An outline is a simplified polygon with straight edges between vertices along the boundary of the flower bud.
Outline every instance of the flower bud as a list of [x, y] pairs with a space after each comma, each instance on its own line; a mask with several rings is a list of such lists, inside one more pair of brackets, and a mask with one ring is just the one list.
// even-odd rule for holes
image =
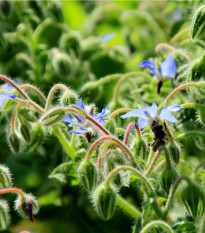
[[24, 196], [19, 195], [15, 202], [15, 208], [20, 215], [25, 218], [29, 218], [33, 223], [34, 221], [34, 217], [33, 215], [37, 213], [39, 210], [38, 204], [37, 203], [35, 199], [32, 195], [28, 194], [24, 194]]
[[72, 53], [75, 53], [75, 56], [79, 57], [80, 53], [80, 40], [79, 35], [75, 32], [68, 32], [70, 33], [65, 35], [61, 38], [60, 45], [68, 54], [72, 55]]
[[205, 108], [200, 108], [200, 114], [199, 112], [200, 119], [203, 124], [205, 124]]
[[188, 212], [194, 219], [202, 217], [205, 207], [205, 198], [204, 189], [197, 184], [194, 183], [190, 184], [190, 183], [185, 187], [183, 188], [180, 194], [181, 198], [182, 201], [186, 208]]
[[112, 134], [116, 133], [115, 132], [115, 127], [116, 129], [115, 122], [112, 120], [106, 120], [106, 124], [103, 126]]
[[41, 121], [44, 126], [48, 126], [58, 122], [62, 120], [64, 118], [65, 114], [64, 110], [57, 108], [56, 109], [52, 109], [51, 111], [46, 113], [41, 119]]
[[190, 31], [190, 35], [192, 39], [193, 39], [201, 35], [204, 30], [205, 26], [204, 24], [205, 18], [205, 7], [204, 5], [200, 7], [196, 10], [196, 11], [193, 17]]
[[79, 169], [79, 174], [81, 181], [82, 184], [86, 190], [90, 192], [91, 191], [96, 187], [97, 179], [97, 173], [95, 165], [90, 161], [85, 161], [85, 160], [80, 164]]
[[8, 225], [10, 220], [9, 211], [9, 207], [6, 201], [2, 200], [0, 200], [0, 230], [4, 230], [6, 229]]
[[64, 77], [65, 76], [66, 76], [70, 75], [72, 67], [72, 63], [70, 57], [66, 54], [63, 53], [56, 50], [54, 50], [54, 57], [52, 61], [52, 64], [56, 73], [57, 73]]
[[142, 159], [146, 159], [147, 151], [147, 147], [145, 141], [141, 138], [139, 139], [134, 139], [132, 143], [132, 148], [137, 152], [135, 153], [137, 157], [141, 157]]
[[20, 127], [20, 131], [21, 135], [25, 141], [29, 144], [31, 141], [31, 133], [30, 132], [31, 128], [29, 124], [22, 123]]
[[79, 99], [77, 95], [74, 91], [70, 90], [66, 90], [68, 91], [64, 92], [61, 98], [61, 103], [63, 106], [67, 106], [71, 104], [75, 104], [78, 100]]
[[12, 149], [14, 152], [15, 153], [18, 155], [20, 150], [20, 140], [16, 133], [14, 132], [12, 132], [9, 137], [9, 143], [12, 148]]
[[171, 187], [174, 183], [178, 177], [178, 174], [176, 170], [174, 169], [176, 168], [164, 168], [160, 174], [160, 176], [159, 177], [162, 190], [167, 194], [169, 194], [170, 189]]
[[18, 117], [22, 119], [23, 120], [31, 121], [32, 122], [36, 121], [36, 117], [34, 111], [31, 111], [33, 110], [26, 108], [28, 107], [21, 106], [21, 108], [18, 108]]
[[95, 191], [94, 194], [94, 204], [97, 210], [99, 217], [106, 221], [110, 219], [114, 215], [116, 203], [116, 192], [112, 186], [109, 185], [105, 185], [104, 183], [100, 185], [99, 185]]
[[178, 164], [180, 159], [180, 147], [174, 142], [170, 142], [167, 149], [168, 149], [169, 154], [172, 160], [175, 164]]
[[3, 188], [10, 187], [12, 186], [12, 182], [11, 175], [9, 170], [6, 166], [2, 165], [0, 165], [0, 187]]
[[0, 1], [0, 5], [1, 11], [4, 16], [4, 17], [8, 18], [9, 14], [10, 16], [11, 8], [11, 1], [9, 0], [2, 0], [4, 1]]
[[90, 37], [88, 38], [81, 43], [82, 47], [82, 58], [86, 60], [86, 59], [90, 59], [89, 58], [92, 54], [96, 53], [97, 50], [99, 50], [101, 43], [101, 39], [96, 37]]

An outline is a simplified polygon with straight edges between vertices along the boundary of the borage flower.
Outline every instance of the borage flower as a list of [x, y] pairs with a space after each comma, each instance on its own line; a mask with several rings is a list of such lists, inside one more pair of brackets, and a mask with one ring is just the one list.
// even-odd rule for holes
[[159, 93], [164, 81], [165, 81], [172, 78], [176, 75], [176, 63], [174, 59], [171, 54], [163, 61], [163, 62], [159, 64], [159, 71], [152, 61], [148, 60], [144, 60], [143, 62], [139, 64], [139, 67], [142, 67], [150, 69], [150, 72], [151, 74], [156, 76], [158, 80], [158, 88], [157, 93]]
[[[74, 130], [70, 130], [70, 132], [77, 134], [81, 134], [85, 133], [86, 138], [87, 138], [89, 142], [93, 134], [93, 129], [87, 120], [87, 119], [81, 116], [76, 114], [74, 119], [68, 116], [66, 116], [64, 117], [63, 122], [68, 123], [69, 126], [75, 126], [81, 129]], [[106, 123], [104, 119], [104, 117], [108, 114], [109, 110], [108, 106], [107, 108], [102, 109], [102, 112], [97, 114], [92, 115], [92, 117], [96, 120], [102, 125], [103, 125]], [[75, 104], [78, 106], [88, 113], [88, 114], [92, 114], [92, 108], [88, 108], [88, 107], [83, 105], [82, 100], [82, 98], [80, 98], [80, 100]]]
[[167, 108], [163, 107], [162, 108], [158, 110], [158, 107], [154, 102], [151, 107], [146, 106], [145, 108], [135, 109], [121, 116], [122, 120], [123, 119], [130, 117], [139, 117], [138, 124], [139, 128], [144, 128], [149, 125], [151, 125], [155, 122], [159, 123], [161, 119], [172, 123], [177, 122], [177, 119], [170, 113], [179, 111], [184, 108], [183, 107], [177, 104], [172, 105], [172, 106]]
[[[11, 84], [7, 83], [0, 88], [3, 89], [1, 93], [0, 94], [0, 108], [4, 107], [3, 106], [3, 100], [6, 99], [13, 99], [17, 97], [17, 94], [13, 94], [8, 92], [13, 89], [13, 86]], [[17, 85], [19, 85], [18, 82]]]

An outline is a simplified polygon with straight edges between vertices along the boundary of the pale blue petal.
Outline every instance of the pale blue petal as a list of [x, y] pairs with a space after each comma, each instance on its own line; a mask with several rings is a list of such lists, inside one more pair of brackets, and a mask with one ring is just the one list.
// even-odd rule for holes
[[148, 120], [141, 118], [139, 118], [138, 122], [138, 126], [141, 130], [141, 128], [145, 128], [149, 123]]
[[103, 125], [107, 122], [102, 118], [104, 117], [99, 117], [98, 122], [102, 125]]
[[167, 108], [170, 112], [175, 112], [179, 111], [183, 109], [183, 107], [177, 104], [175, 104]]
[[85, 107], [82, 102], [82, 96], [76, 104], [78, 106], [84, 110], [85, 110]]
[[146, 106], [145, 109], [145, 110], [150, 116], [151, 117], [155, 117], [157, 113], [158, 109], [158, 107], [154, 102], [151, 107]]
[[162, 108], [161, 109], [159, 116], [160, 119], [163, 119], [172, 123], [177, 122], [177, 120], [170, 112], [167, 108], [164, 107]]
[[106, 35], [102, 37], [102, 41], [105, 42], [107, 42], [114, 38], [114, 37], [116, 33], [116, 32], [112, 33]]
[[65, 116], [62, 121], [69, 124], [76, 123], [78, 123], [78, 120], [75, 118], [70, 118], [69, 116]]
[[102, 112], [97, 114], [95, 114], [92, 116], [96, 119], [100, 118], [98, 117], [103, 117], [107, 115], [109, 112], [109, 107], [105, 107], [107, 108], [102, 109]]
[[175, 73], [176, 67], [176, 63], [174, 59], [171, 54], [159, 65], [159, 68], [162, 76], [162, 78], [168, 77], [172, 77], [175, 76], [176, 72]]
[[70, 130], [71, 133], [80, 134], [82, 134], [85, 133], [90, 131], [85, 129], [81, 129], [79, 130]]
[[13, 99], [17, 97], [17, 94], [5, 93], [0, 93], [0, 99], [3, 99], [1, 100], [6, 99]]
[[[12, 90], [13, 89], [15, 88], [9, 83], [5, 83], [7, 84], [3, 85], [3, 89], [7, 90], [8, 91]], [[15, 83], [18, 87], [20, 84], [21, 83], [15, 82]]]
[[3, 100], [0, 99], [0, 108], [4, 107], [3, 106]]
[[156, 67], [155, 66], [152, 61], [148, 60], [144, 60], [143, 62], [138, 65], [138, 67], [144, 67], [150, 69], [152, 75], [156, 75], [157, 76], [158, 75], [158, 71]]
[[123, 120], [124, 119], [130, 117], [140, 117], [144, 119], [147, 119], [147, 117], [144, 112], [140, 109], [135, 109], [125, 114], [120, 116]]

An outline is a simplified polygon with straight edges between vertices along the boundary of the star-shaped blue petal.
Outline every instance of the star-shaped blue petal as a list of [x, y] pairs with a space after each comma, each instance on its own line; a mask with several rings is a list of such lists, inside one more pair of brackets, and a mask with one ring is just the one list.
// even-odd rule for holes
[[179, 111], [183, 109], [183, 107], [177, 104], [175, 104], [167, 108], [170, 112], [175, 112]]
[[144, 60], [143, 62], [138, 65], [138, 67], [142, 67], [150, 69], [150, 71], [152, 75], [156, 75], [157, 76], [158, 75], [158, 71], [156, 67], [155, 66], [152, 61], [148, 60]]
[[159, 67], [162, 77], [162, 78], [169, 77], [174, 77], [176, 73], [175, 71], [176, 69], [176, 63], [174, 59], [171, 54], [160, 64], [159, 63]]
[[6, 99], [13, 99], [17, 97], [17, 94], [5, 93], [0, 93], [0, 108], [4, 107], [3, 106], [3, 100]]

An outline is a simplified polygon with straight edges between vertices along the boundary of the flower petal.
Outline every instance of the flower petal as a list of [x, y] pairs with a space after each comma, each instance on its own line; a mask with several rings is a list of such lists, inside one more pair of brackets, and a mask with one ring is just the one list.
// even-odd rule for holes
[[3, 106], [3, 100], [0, 99], [0, 108], [4, 107]]
[[158, 109], [158, 106], [154, 103], [153, 102], [151, 107], [146, 106], [145, 109], [145, 110], [150, 116], [151, 117], [155, 117], [157, 113]]
[[140, 109], [135, 109], [125, 114], [120, 116], [123, 120], [124, 119], [130, 117], [139, 117], [145, 119], [147, 119], [147, 117], [144, 112]]
[[6, 99], [13, 99], [17, 97], [17, 94], [5, 93], [0, 93], [0, 99], [3, 99], [1, 100]]
[[114, 38], [114, 37], [116, 34], [116, 32], [112, 33], [106, 35], [102, 37], [102, 41], [105, 42], [107, 42]]
[[70, 118], [69, 116], [65, 116], [62, 121], [69, 124], [76, 123], [78, 123], [78, 120], [75, 118]]
[[82, 96], [76, 104], [78, 106], [84, 110], [85, 110], [85, 107], [82, 102]]
[[85, 133], [90, 131], [85, 129], [81, 129], [79, 130], [70, 130], [71, 133], [80, 134], [82, 134]]
[[183, 107], [177, 104], [175, 104], [167, 108], [170, 112], [175, 112], [179, 111], [183, 109]]
[[176, 67], [176, 63], [174, 59], [171, 54], [159, 65], [159, 68], [162, 76], [162, 78], [168, 77], [172, 77], [175, 76], [176, 72], [175, 73]]
[[149, 123], [148, 120], [141, 118], [139, 118], [138, 122], [138, 126], [141, 130], [141, 128], [145, 128]]
[[152, 61], [148, 60], [144, 60], [143, 62], [138, 65], [138, 67], [144, 67], [150, 69], [152, 75], [156, 75], [157, 76], [158, 75], [158, 71], [156, 67], [155, 66]]
[[177, 120], [170, 112], [167, 108], [164, 107], [162, 108], [161, 109], [159, 116], [160, 119], [163, 119], [172, 123], [177, 122]]
[[104, 117], [99, 117], [98, 122], [102, 125], [106, 124], [106, 121], [102, 118]]
[[[12, 90], [13, 89], [15, 88], [9, 83], [5, 83], [7, 84], [3, 85], [3, 89], [7, 90], [8, 91]], [[18, 87], [20, 84], [21, 83], [15, 82], [15, 83]]]

